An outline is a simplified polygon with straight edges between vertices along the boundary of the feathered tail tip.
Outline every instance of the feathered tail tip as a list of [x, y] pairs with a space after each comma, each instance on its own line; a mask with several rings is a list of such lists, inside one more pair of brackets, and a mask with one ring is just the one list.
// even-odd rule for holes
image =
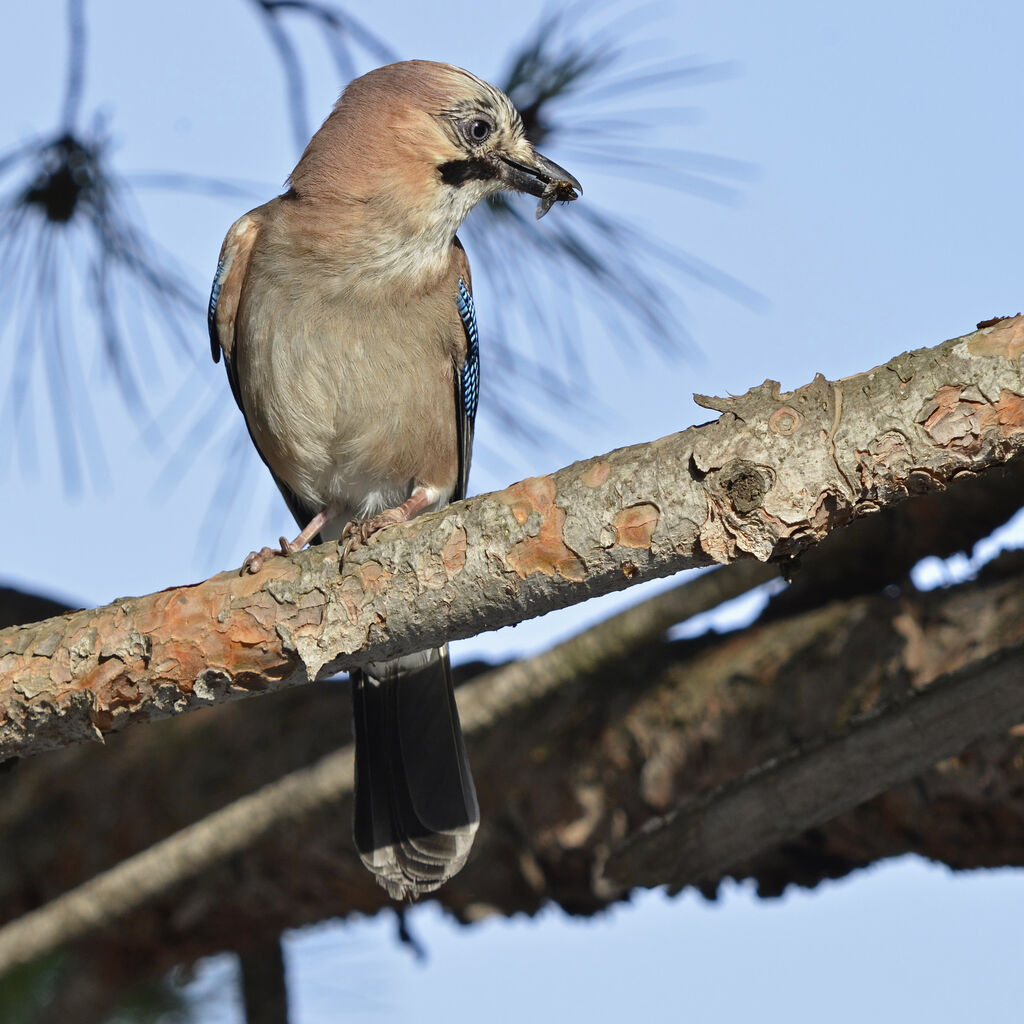
[[469, 855], [479, 822], [479, 811], [454, 698], [447, 647], [368, 666], [365, 671], [353, 674], [353, 708], [356, 745], [355, 842], [363, 862], [394, 900], [410, 900], [435, 890], [463, 867]]
[[412, 901], [435, 890], [460, 871], [467, 859], [473, 843], [477, 827], [475, 823], [461, 830], [429, 835], [416, 840], [407, 838], [382, 848], [360, 853], [363, 863], [392, 899], [399, 901]]

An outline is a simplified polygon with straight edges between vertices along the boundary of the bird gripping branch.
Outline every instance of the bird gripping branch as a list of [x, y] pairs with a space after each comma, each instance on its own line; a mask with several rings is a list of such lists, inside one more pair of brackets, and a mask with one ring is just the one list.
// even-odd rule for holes
[[[582, 188], [572, 175], [535, 151], [508, 96], [464, 70], [445, 64], [411, 60], [382, 67], [350, 83], [296, 165], [284, 194], [242, 216], [230, 229], [223, 245], [210, 300], [209, 321], [214, 361], [223, 354], [229, 382], [254, 443], [302, 530], [295, 539], [248, 555], [242, 572], [259, 572], [267, 558], [292, 553], [311, 541], [339, 539], [345, 553], [384, 527], [466, 496], [479, 384], [478, 336], [468, 261], [455, 232], [475, 204], [500, 189], [538, 196], [538, 218], [557, 200], [575, 200]], [[446, 646], [366, 667], [352, 676], [356, 760], [355, 843], [366, 866], [396, 900], [433, 891], [461, 868], [468, 857], [480, 818], [453, 694]]]

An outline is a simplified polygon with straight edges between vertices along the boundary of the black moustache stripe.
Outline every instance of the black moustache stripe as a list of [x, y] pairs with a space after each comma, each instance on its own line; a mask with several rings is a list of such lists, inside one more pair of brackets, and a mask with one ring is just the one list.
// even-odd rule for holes
[[497, 177], [497, 170], [490, 162], [479, 158], [449, 161], [440, 165], [438, 168], [442, 181], [457, 188], [472, 180], [489, 180]]

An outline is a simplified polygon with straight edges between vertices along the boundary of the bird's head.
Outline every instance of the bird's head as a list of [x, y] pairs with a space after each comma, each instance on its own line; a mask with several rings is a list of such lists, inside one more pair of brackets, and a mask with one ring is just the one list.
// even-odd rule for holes
[[543, 216], [555, 200], [573, 201], [583, 189], [573, 175], [535, 150], [527, 138], [521, 118], [508, 96], [496, 88], [460, 69], [445, 65], [426, 64], [429, 73], [445, 84], [447, 97], [440, 108], [429, 111], [438, 139], [432, 153], [432, 162], [441, 186], [464, 192], [470, 207], [486, 196], [503, 189], [524, 192], [539, 198], [538, 217]]
[[383, 226], [387, 224], [409, 237], [448, 245], [462, 221], [476, 203], [499, 190], [513, 190], [539, 197], [537, 215], [541, 217], [554, 202], [575, 200], [582, 188], [571, 174], [536, 151], [527, 138], [519, 114], [505, 93], [458, 67], [426, 61], [406, 61], [376, 69], [350, 83], [323, 126], [312, 139], [289, 181], [298, 195], [360, 206]]

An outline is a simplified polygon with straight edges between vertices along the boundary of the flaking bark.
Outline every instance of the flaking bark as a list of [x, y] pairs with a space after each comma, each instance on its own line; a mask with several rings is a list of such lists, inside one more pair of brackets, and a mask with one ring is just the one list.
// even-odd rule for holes
[[272, 562], [256, 577], [222, 574], [210, 580], [0, 633], [0, 758], [101, 737], [128, 724], [308, 681], [341, 669], [493, 629], [653, 577], [751, 555], [763, 560], [791, 558], [838, 527], [916, 493], [942, 488], [964, 474], [983, 472], [1024, 450], [1024, 318], [1014, 317], [938, 346], [904, 354], [866, 373], [831, 383], [822, 377], [787, 395], [771, 381], [737, 398], [702, 401], [723, 413], [717, 420], [644, 445], [625, 448], [457, 505], [384, 533], [348, 558], [340, 574], [334, 544]]

